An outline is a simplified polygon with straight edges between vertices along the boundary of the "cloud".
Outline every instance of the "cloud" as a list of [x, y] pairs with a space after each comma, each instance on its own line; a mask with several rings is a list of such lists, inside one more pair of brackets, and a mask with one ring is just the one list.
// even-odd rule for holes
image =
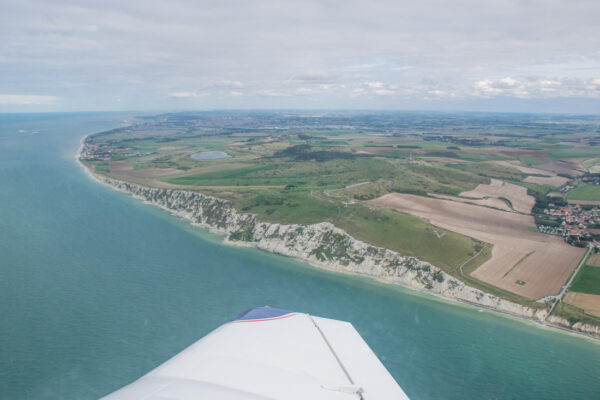
[[4, 94], [0, 94], [0, 105], [21, 105], [25, 106], [34, 105], [53, 105], [59, 103], [60, 98], [56, 96], [40, 95], [24, 95]]
[[366, 92], [367, 91], [363, 88], [359, 87], [352, 89], [350, 95], [352, 97], [356, 97], [363, 96]]
[[486, 79], [475, 82], [473, 89], [472, 95], [484, 97], [505, 96], [510, 96], [520, 98], [553, 98], [557, 97], [570, 98], [600, 98], [600, 78], [581, 79], [577, 78], [558, 78], [536, 77], [525, 77], [516, 79], [511, 77], [506, 77], [496, 80]]
[[316, 73], [314, 72], [310, 73], [306, 72], [293, 77], [288, 81], [295, 82], [304, 84], [327, 85], [332, 84], [338, 82], [342, 78], [342, 74], [331, 72], [326, 72]]
[[253, 108], [257, 103], [269, 108], [283, 106], [279, 98], [286, 98], [286, 105], [301, 106], [310, 98], [329, 108], [371, 106], [375, 99], [381, 107], [425, 101], [463, 98], [486, 99], [501, 96], [520, 98], [597, 98], [600, 51], [597, 17], [600, 13], [599, 0], [568, 1], [466, 0], [450, 4], [444, 0], [409, 2], [382, 0], [363, 2], [309, 0], [217, 1], [174, 0], [168, 3], [159, 2], [108, 0], [95, 4], [70, 0], [24, 0], [17, 2], [0, 1], [0, 37], [8, 39], [0, 42], [0, 89], [6, 93], [52, 93], [61, 99], [39, 104], [53, 110], [90, 109], [178, 108], [183, 104], [173, 99], [187, 99], [195, 105], [216, 108], [229, 105], [228, 100], [239, 92], [239, 107]]
[[188, 98], [196, 98], [201, 97], [204, 95], [203, 94], [195, 92], [185, 91], [180, 91], [178, 92], [172, 92], [168, 94], [168, 97], [173, 98], [183, 99]]
[[292, 95], [293, 94], [287, 92], [273, 89], [262, 89], [257, 92], [259, 96], [274, 97], [291, 97]]
[[389, 89], [385, 89], [383, 88], [381, 89], [377, 89], [373, 92], [377, 95], [380, 96], [389, 96], [394, 95], [397, 93], [394, 91]]
[[370, 88], [378, 89], [383, 87], [384, 84], [381, 82], [366, 82], [365, 85]]
[[377, 81], [373, 82], [369, 81], [361, 84], [357, 87], [352, 88], [348, 89], [344, 87], [343, 89], [350, 92], [348, 93], [351, 97], [372, 96], [391, 96], [398, 95], [397, 89], [397, 85], [389, 83]]

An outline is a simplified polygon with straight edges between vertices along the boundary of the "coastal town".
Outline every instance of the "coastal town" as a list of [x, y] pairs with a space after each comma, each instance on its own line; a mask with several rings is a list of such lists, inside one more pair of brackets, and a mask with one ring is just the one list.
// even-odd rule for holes
[[548, 197], [548, 201], [543, 208], [543, 213], [538, 206], [538, 213], [534, 212], [537, 229], [539, 232], [563, 237], [566, 242], [574, 246], [583, 247], [591, 246], [595, 252], [600, 252], [600, 205], [598, 201], [578, 201], [568, 200], [568, 193], [581, 185], [600, 186], [600, 174], [586, 174], [569, 182], [560, 188], [561, 197]]
[[107, 162], [113, 160], [117, 160], [129, 157], [141, 157], [153, 154], [150, 152], [131, 152], [132, 148], [128, 147], [121, 147], [113, 148], [106, 144], [101, 144], [89, 143], [84, 146], [80, 158], [85, 161], [103, 161]]
[[595, 249], [600, 249], [600, 211], [598, 207], [593, 207], [589, 208], [578, 204], [571, 204], [561, 205], [553, 203], [549, 203], [548, 208], [544, 208], [544, 214], [555, 223], [551, 225], [538, 225], [537, 228], [540, 232], [564, 237], [567, 242], [573, 245], [584, 247], [591, 244]]

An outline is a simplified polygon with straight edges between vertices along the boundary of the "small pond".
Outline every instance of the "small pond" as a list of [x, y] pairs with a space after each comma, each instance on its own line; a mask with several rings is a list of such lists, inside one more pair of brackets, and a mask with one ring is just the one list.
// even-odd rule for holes
[[232, 157], [228, 154], [224, 152], [218, 151], [208, 151], [204, 152], [199, 152], [191, 155], [190, 157], [196, 160], [210, 160], [226, 158], [230, 158]]

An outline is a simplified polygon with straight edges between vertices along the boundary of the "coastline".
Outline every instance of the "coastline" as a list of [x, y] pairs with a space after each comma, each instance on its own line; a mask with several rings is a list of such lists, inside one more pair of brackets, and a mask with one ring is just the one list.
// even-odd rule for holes
[[[240, 247], [250, 247], [294, 258], [314, 267], [334, 272], [367, 277], [383, 283], [401, 286], [448, 301], [455, 302], [532, 322], [539, 326], [557, 329], [563, 332], [591, 339], [600, 340], [600, 326], [577, 323], [572, 325], [562, 317], [550, 316], [546, 322], [547, 309], [535, 309], [505, 300], [471, 287], [445, 273], [434, 266], [412, 257], [406, 257], [387, 249], [379, 248], [354, 239], [344, 231], [328, 223], [308, 225], [285, 225], [258, 221], [254, 214], [240, 214], [226, 201], [191, 191], [168, 189], [158, 189], [113, 179], [93, 172], [80, 160], [88, 134], [81, 138], [75, 158], [77, 162], [86, 172], [94, 180], [166, 211], [196, 226], [215, 234], [224, 235], [223, 243]], [[333, 260], [325, 258], [315, 250], [313, 241], [323, 245], [319, 240], [332, 237], [347, 242], [352, 255]], [[216, 211], [217, 217], [208, 214], [207, 210]], [[308, 232], [309, 240], [303, 237], [305, 228]], [[290, 244], [291, 233], [296, 233]], [[252, 227], [252, 234], [246, 231]]]

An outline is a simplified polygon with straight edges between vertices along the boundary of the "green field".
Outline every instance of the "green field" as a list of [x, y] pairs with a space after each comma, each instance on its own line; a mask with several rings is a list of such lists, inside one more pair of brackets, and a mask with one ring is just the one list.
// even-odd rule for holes
[[423, 219], [394, 210], [379, 208], [370, 208], [357, 204], [348, 207], [331, 220], [335, 225], [345, 230], [357, 239], [396, 251], [405, 255], [410, 255], [428, 261], [454, 275], [456, 268], [473, 256], [483, 247], [483, 243], [470, 238], [432, 225]]
[[581, 184], [567, 194], [567, 200], [577, 200], [596, 201], [600, 201], [600, 185]]
[[584, 265], [578, 273], [570, 287], [570, 290], [576, 292], [600, 295], [600, 267], [596, 267], [587, 265]]
[[[235, 202], [236, 208], [244, 212], [257, 214], [261, 220], [268, 222], [276, 222], [290, 224], [310, 224], [325, 221], [341, 212], [342, 206], [336, 203], [325, 201], [310, 195], [310, 191], [284, 190], [267, 190], [247, 192], [245, 196]], [[221, 197], [227, 197], [227, 194], [215, 194]]]
[[237, 208], [243, 211], [257, 214], [261, 220], [268, 222], [307, 224], [327, 221], [343, 229], [359, 240], [422, 259], [442, 268], [453, 275], [457, 274], [456, 268], [478, 252], [484, 244], [471, 238], [432, 225], [423, 219], [393, 210], [366, 206], [361, 203], [357, 203], [345, 205], [325, 197], [321, 198], [304, 191], [293, 191], [287, 194], [282, 190], [279, 195], [270, 190], [251, 197], [244, 196], [235, 202]]
[[595, 157], [599, 154], [597, 150], [589, 149], [581, 150], [561, 150], [549, 152], [549, 156], [554, 159], [573, 158], [580, 158]]
[[104, 173], [108, 173], [109, 171], [109, 165], [107, 162], [103, 162], [97, 161], [96, 162], [92, 162], [91, 164], [95, 172]]
[[[314, 160], [296, 161], [286, 158], [255, 160], [255, 165], [227, 170], [225, 163], [222, 170], [164, 180], [167, 182], [175, 184], [202, 186], [263, 186], [267, 185], [278, 186], [289, 186], [308, 188], [339, 188], [360, 181], [370, 181], [380, 179], [392, 179], [395, 173], [393, 165], [385, 161], [372, 158], [358, 158], [350, 160], [338, 159], [320, 162]], [[232, 160], [233, 164], [237, 160]]]

